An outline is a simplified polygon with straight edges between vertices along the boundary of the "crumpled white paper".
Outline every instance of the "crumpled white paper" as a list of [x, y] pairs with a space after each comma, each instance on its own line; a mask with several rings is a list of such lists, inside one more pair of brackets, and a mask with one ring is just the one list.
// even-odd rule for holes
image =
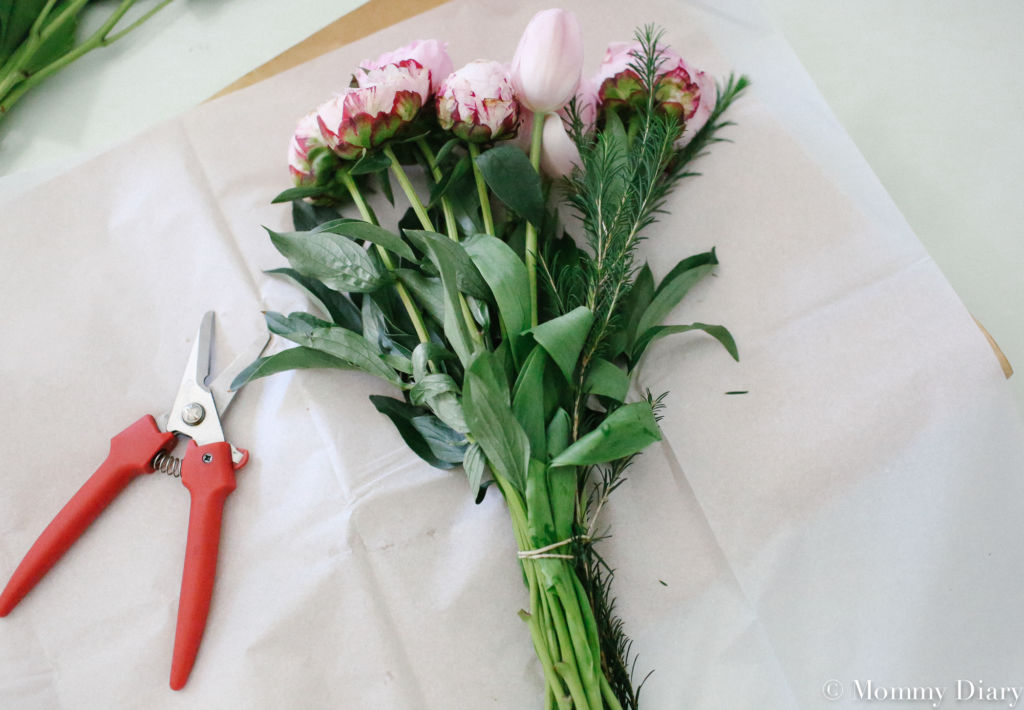
[[[700, 164], [703, 176], [683, 184], [642, 250], [658, 277], [687, 255], [716, 246], [722, 265], [672, 313], [671, 322], [723, 322], [739, 340], [740, 364], [703, 335], [672, 336], [654, 345], [641, 371], [643, 386], [670, 392], [662, 442], [643, 454], [609, 508], [606, 556], [617, 569], [618, 608], [635, 640], [639, 676], [654, 668], [641, 696], [646, 709], [896, 707], [899, 689], [942, 687], [944, 706], [1009, 707], [1010, 699], [978, 704], [955, 693], [1024, 685], [1021, 519], [1024, 515], [1022, 427], [987, 343], [779, 37], [747, 0], [712, 4], [650, 0], [622, 3], [567, 0], [583, 24], [589, 73], [607, 44], [649, 21], [665, 26], [674, 49], [718, 76], [744, 71], [755, 83], [730, 114], [737, 124]], [[541, 675], [517, 610], [527, 604], [503, 504], [493, 492], [477, 507], [460, 472], [434, 471], [414, 456], [366, 398], [388, 387], [360, 373], [305, 371], [257, 381], [240, 393], [224, 423], [231, 441], [253, 452], [226, 507], [219, 568], [207, 631], [189, 684], [177, 694], [167, 687], [187, 520], [188, 493], [173, 480], [156, 474], [133, 483], [0, 626], [0, 706], [7, 708], [532, 708], [541, 706]], [[5, 406], [0, 407], [0, 579], [5, 580], [42, 529], [105, 457], [109, 438], [143, 414], [168, 408], [202, 312], [215, 309], [221, 366], [262, 327], [259, 311], [307, 307], [296, 290], [261, 272], [284, 264], [259, 226], [288, 227], [288, 208], [267, 203], [288, 182], [284, 153], [295, 120], [346, 83], [358, 60], [422, 37], [446, 39], [456, 65], [480, 57], [507, 59], [537, 3], [456, 1], [247, 90], [196, 109], [3, 207], [0, 266], [6, 339], [0, 358]]]

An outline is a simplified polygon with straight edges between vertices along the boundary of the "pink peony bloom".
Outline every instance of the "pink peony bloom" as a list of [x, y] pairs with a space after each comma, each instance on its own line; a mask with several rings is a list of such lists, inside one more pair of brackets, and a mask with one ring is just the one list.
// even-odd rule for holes
[[317, 115], [314, 111], [300, 120], [289, 144], [288, 155], [289, 170], [296, 186], [307, 186], [315, 184], [316, 178], [310, 154], [319, 148], [327, 149], [327, 145], [322, 138], [317, 119]]
[[582, 32], [574, 14], [560, 9], [552, 9], [536, 13], [525, 29], [513, 58], [510, 72], [512, 83], [521, 102], [535, 112], [544, 113], [558, 110], [564, 107], [574, 95], [581, 76], [583, 57]]
[[414, 59], [405, 59], [395, 63], [385, 64], [379, 67], [359, 71], [356, 76], [357, 83], [360, 88], [375, 86], [394, 87], [398, 90], [414, 92], [419, 97], [421, 106], [426, 104], [431, 95], [430, 71]]
[[641, 77], [630, 65], [636, 61], [634, 54], [640, 52], [640, 44], [636, 42], [612, 42], [608, 47], [598, 70], [591, 83], [596, 87], [597, 101], [603, 107], [616, 107], [624, 105], [636, 106], [646, 100], [646, 91]]
[[357, 81], [363, 86], [360, 76], [393, 64], [400, 64], [404, 61], [413, 60], [428, 72], [428, 94], [432, 95], [437, 92], [441, 83], [453, 70], [453, 64], [446, 51], [447, 43], [432, 40], [416, 40], [398, 49], [382, 54], [375, 60], [365, 60], [360, 63], [361, 72], [357, 76]]
[[478, 60], [470, 63], [448, 76], [442, 84], [437, 95], [437, 113], [441, 127], [470, 142], [482, 143], [515, 136], [519, 115], [519, 105], [508, 77], [507, 67], [499, 62]]
[[[678, 54], [667, 48], [661, 48], [661, 63], [655, 90], [655, 98], [661, 108], [684, 122], [685, 143], [705, 125], [718, 99], [714, 81], [703, 72], [693, 69]], [[623, 106], [636, 106], [647, 100], [646, 90], [640, 76], [630, 65], [636, 62], [635, 56], [642, 51], [639, 43], [616, 42], [609, 45], [601, 65], [593, 81], [597, 88], [597, 100], [602, 108], [613, 108]]]
[[550, 177], [555, 179], [569, 175], [574, 167], [582, 162], [576, 145], [566, 130], [561, 117], [556, 113], [550, 113], [544, 119], [542, 140], [541, 165], [542, 171]]
[[347, 89], [317, 109], [317, 118], [321, 133], [328, 146], [342, 159], [356, 159], [364, 149], [373, 149], [395, 136], [415, 118], [425, 99], [427, 74], [412, 59], [397, 65], [391, 65], [366, 73], [381, 81]]

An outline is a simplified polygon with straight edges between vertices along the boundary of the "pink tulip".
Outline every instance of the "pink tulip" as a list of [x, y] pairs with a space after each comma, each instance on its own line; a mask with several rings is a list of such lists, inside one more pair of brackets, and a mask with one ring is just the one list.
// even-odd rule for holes
[[[381, 69], [390, 64], [399, 64], [404, 61], [413, 60], [428, 72], [429, 94], [436, 93], [441, 83], [453, 70], [453, 64], [446, 51], [447, 43], [432, 40], [416, 40], [398, 49], [382, 54], [375, 60], [365, 60], [360, 63], [361, 74]], [[362, 86], [362, 81], [357, 74], [357, 79]]]
[[574, 167], [582, 162], [576, 145], [566, 130], [561, 117], [555, 113], [550, 113], [544, 119], [542, 140], [541, 167], [542, 171], [550, 177], [555, 179], [569, 175]]
[[574, 14], [560, 9], [552, 9], [539, 12], [529, 22], [520, 40], [511, 65], [511, 80], [520, 101], [534, 112], [545, 113], [558, 110], [565, 106], [574, 95], [581, 76], [583, 57], [582, 32]]
[[317, 115], [314, 111], [300, 120], [289, 144], [288, 155], [289, 170], [296, 186], [307, 186], [315, 184], [316, 176], [309, 154], [319, 148], [327, 149], [327, 145], [322, 138], [317, 119]]
[[437, 113], [441, 127], [470, 142], [483, 143], [515, 136], [519, 115], [519, 105], [508, 77], [507, 67], [498, 62], [478, 60], [470, 63], [448, 76], [443, 82], [437, 95]]
[[394, 137], [414, 119], [422, 105], [426, 91], [426, 72], [414, 62], [410, 60], [397, 65], [391, 65], [368, 72], [381, 81], [347, 89], [317, 109], [317, 119], [323, 140], [342, 159], [355, 159], [366, 149], [375, 148]]

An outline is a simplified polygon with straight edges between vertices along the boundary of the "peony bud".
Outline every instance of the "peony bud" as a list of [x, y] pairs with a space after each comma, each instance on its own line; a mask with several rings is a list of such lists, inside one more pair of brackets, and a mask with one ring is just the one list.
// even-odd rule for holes
[[512, 83], [521, 102], [533, 111], [543, 113], [560, 110], [574, 95], [580, 79], [583, 60], [583, 49], [581, 28], [574, 14], [560, 9], [552, 9], [536, 13], [525, 29], [513, 58], [510, 72]]
[[507, 67], [497, 62], [479, 60], [470, 63], [448, 76], [443, 82], [437, 95], [437, 113], [441, 127], [470, 142], [483, 143], [515, 136], [519, 115], [519, 105], [508, 77]]
[[327, 145], [323, 139], [317, 120], [317, 113], [313, 112], [301, 119], [297, 126], [289, 144], [288, 155], [289, 170], [296, 186], [309, 186], [316, 183], [319, 173], [314, 165], [319, 166], [315, 159], [318, 153], [329, 153]]
[[655, 92], [655, 97], [660, 107], [668, 113], [681, 119], [684, 124], [684, 137], [681, 144], [688, 142], [707, 122], [714, 108], [717, 98], [717, 91], [714, 81], [703, 72], [693, 69], [679, 56], [666, 51], [666, 61], [662, 66]]
[[[660, 109], [678, 118], [684, 125], [684, 137], [679, 144], [684, 144], [706, 124], [716, 102], [716, 88], [713, 80], [703, 72], [693, 69], [677, 54], [670, 49], [663, 47], [659, 49], [660, 64], [655, 89], [655, 99]], [[610, 44], [594, 80], [597, 90], [597, 100], [602, 108], [636, 107], [647, 100], [647, 94], [642, 79], [630, 64], [636, 64], [643, 49], [638, 42], [627, 43], [619, 42]]]
[[[388, 65], [401, 63], [408, 60], [413, 60], [428, 72], [428, 93], [432, 95], [438, 91], [441, 83], [453, 70], [453, 64], [446, 51], [447, 43], [432, 40], [416, 40], [398, 49], [382, 54], [375, 61], [365, 60], [360, 63], [361, 75], [365, 76], [368, 72], [381, 69]], [[362, 86], [363, 82], [357, 78]]]
[[559, 178], [569, 175], [575, 165], [579, 165], [581, 161], [577, 146], [566, 130], [561, 117], [554, 112], [546, 116], [544, 120], [542, 140], [541, 168], [545, 174], [552, 178]]
[[356, 75], [357, 85], [362, 88], [378, 85], [395, 88], [399, 90], [414, 92], [419, 98], [420, 106], [425, 105], [431, 96], [430, 71], [414, 59], [405, 59], [398, 62], [360, 71]]
[[636, 107], [646, 101], [646, 89], [640, 76], [632, 67], [641, 49], [640, 43], [614, 42], [608, 46], [601, 64], [592, 82], [596, 88], [597, 98], [602, 107], [615, 108], [623, 105]]
[[328, 146], [342, 159], [355, 159], [365, 149], [375, 148], [396, 135], [415, 118], [424, 100], [426, 72], [410, 60], [408, 64], [392, 65], [370, 72], [382, 82], [347, 89], [317, 109], [317, 118], [321, 133]]

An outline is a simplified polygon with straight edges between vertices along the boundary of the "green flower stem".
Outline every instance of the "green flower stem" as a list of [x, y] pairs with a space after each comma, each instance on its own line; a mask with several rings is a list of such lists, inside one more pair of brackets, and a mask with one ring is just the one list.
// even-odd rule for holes
[[[383, 152], [391, 161], [392, 171], [403, 190], [422, 226], [427, 231], [436, 232], [425, 207], [415, 191], [407, 175], [401, 166], [390, 145], [386, 145]], [[479, 347], [484, 347], [483, 339], [463, 294], [459, 292], [459, 297], [462, 313], [471, 337], [475, 344]], [[456, 232], [449, 232], [449, 236], [455, 241], [458, 241]]]
[[[538, 309], [538, 296], [536, 267], [537, 247], [537, 234], [535, 225], [531, 222], [527, 222], [525, 237], [525, 263], [527, 268], [530, 292], [531, 314], [531, 326], [537, 326], [539, 322]], [[533, 120], [530, 154], [530, 163], [539, 174], [542, 143], [543, 126], [545, 114], [541, 113], [534, 113]]]
[[[5, 65], [0, 81], [0, 116], [5, 115], [24, 94], [42, 81], [90, 51], [113, 43], [148, 19], [173, 0], [164, 0], [123, 30], [111, 35], [113, 29], [136, 0], [122, 0], [102, 25], [83, 42], [53, 62], [30, 74], [25, 70], [33, 58], [35, 50], [65, 22], [69, 21], [82, 10], [89, 0], [73, 0], [44, 28], [34, 22], [24, 53], [20, 54], [17, 62]], [[51, 8], [53, 4], [49, 3], [46, 9]]]
[[[404, 284], [396, 279], [395, 288], [412, 322], [418, 338], [421, 343], [427, 343], [431, 341], [422, 315]], [[354, 201], [364, 221], [377, 225], [377, 220], [372, 210], [363, 197], [353, 177], [348, 172], [339, 172], [343, 181]], [[377, 252], [388, 271], [393, 272], [396, 268], [389, 252], [380, 245], [376, 245]]]
[[481, 208], [481, 212], [486, 232], [491, 235], [496, 236], [495, 228], [489, 198], [487, 187], [481, 171], [476, 161], [480, 154], [479, 146], [471, 141], [468, 145], [469, 153], [479, 200]]
[[[436, 157], [431, 149], [425, 139], [421, 137], [416, 142], [427, 162], [436, 183], [440, 183], [443, 177], [442, 172], [436, 161]], [[442, 196], [441, 203], [447, 230], [448, 236], [458, 242], [458, 231], [457, 224], [451, 204], [447, 197]]]
[[423, 203], [418, 197], [412, 184], [393, 151], [390, 145], [385, 145], [383, 149], [384, 154], [390, 159], [392, 172], [395, 176], [403, 190], [423, 228], [428, 231], [435, 232], [436, 231]]

